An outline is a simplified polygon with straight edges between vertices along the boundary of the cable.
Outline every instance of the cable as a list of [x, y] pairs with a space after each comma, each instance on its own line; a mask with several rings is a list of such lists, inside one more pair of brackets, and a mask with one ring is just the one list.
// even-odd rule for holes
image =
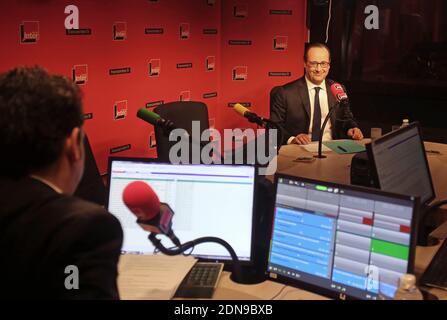
[[182, 254], [187, 250], [195, 247], [196, 245], [204, 243], [217, 243], [225, 247], [231, 256], [233, 264], [233, 271], [231, 277], [233, 281], [240, 283], [242, 282], [242, 273], [240, 264], [236, 253], [229, 243], [222, 239], [215, 237], [203, 237], [193, 240], [187, 242], [183, 244], [181, 244], [177, 247], [173, 249], [169, 249], [164, 246], [161, 242], [161, 240], [156, 237], [157, 234], [151, 232], [148, 237], [150, 241], [154, 246], [156, 248], [166, 255], [171, 256]]
[[280, 296], [280, 295], [285, 289], [286, 287], [287, 289], [287, 285], [283, 285], [283, 286], [277, 294], [273, 296], [270, 300], [273, 300], [279, 296]]
[[329, 36], [329, 29], [332, 16], [331, 12], [332, 10], [332, 0], [329, 0], [329, 6], [328, 19], [326, 29], [326, 38], [325, 43], [327, 44]]

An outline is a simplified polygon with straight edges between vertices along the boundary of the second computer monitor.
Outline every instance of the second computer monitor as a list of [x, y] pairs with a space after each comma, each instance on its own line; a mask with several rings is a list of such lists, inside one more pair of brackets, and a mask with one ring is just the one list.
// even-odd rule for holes
[[402, 194], [420, 196], [422, 204], [426, 204], [433, 200], [435, 196], [433, 185], [423, 142], [421, 137], [419, 123], [414, 123], [390, 133], [379, 138], [367, 145], [367, 149], [369, 158], [372, 163], [374, 174], [377, 180], [377, 184], [381, 190]]
[[415, 247], [415, 214], [419, 198], [415, 197], [386, 193], [378, 190], [337, 184], [278, 174], [276, 178], [276, 194], [275, 209], [266, 270], [270, 279], [332, 297], [365, 299], [376, 300], [380, 294], [389, 298], [394, 296], [401, 275], [412, 272]]

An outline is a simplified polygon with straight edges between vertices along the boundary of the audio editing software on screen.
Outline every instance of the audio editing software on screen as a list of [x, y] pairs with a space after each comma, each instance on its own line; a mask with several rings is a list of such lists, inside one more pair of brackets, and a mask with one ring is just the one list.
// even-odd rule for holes
[[283, 178], [278, 179], [274, 222], [269, 254], [268, 271], [272, 274], [276, 274], [307, 283], [316, 287], [365, 299], [376, 299], [379, 292], [392, 297], [397, 287], [399, 277], [407, 272], [410, 253], [411, 231], [414, 207], [413, 201], [400, 197], [389, 197], [371, 193], [331, 187], [324, 185]]

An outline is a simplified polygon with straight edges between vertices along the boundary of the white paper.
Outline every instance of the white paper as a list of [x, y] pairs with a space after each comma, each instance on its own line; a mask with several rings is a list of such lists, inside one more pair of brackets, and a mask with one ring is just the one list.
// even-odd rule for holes
[[[318, 153], [318, 142], [312, 142], [309, 144], [305, 145], [301, 145], [301, 147], [305, 149], [307, 151], [313, 153]], [[327, 152], [332, 150], [323, 144], [322, 147], [322, 152]]]
[[181, 282], [196, 262], [195, 257], [155, 255], [139, 255], [127, 254], [121, 256], [119, 266], [118, 287], [121, 299], [126, 300], [166, 300], [172, 298]]

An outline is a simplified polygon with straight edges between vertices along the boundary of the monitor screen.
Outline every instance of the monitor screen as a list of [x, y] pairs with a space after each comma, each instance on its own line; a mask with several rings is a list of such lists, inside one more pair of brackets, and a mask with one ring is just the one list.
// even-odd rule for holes
[[266, 270], [270, 279], [332, 297], [376, 300], [379, 294], [389, 297], [393, 297], [398, 285], [398, 280], [403, 273], [412, 272], [415, 243], [414, 218], [419, 199], [415, 197], [385, 193], [379, 190], [348, 186], [282, 175], [276, 175], [276, 201]]
[[426, 204], [430, 201], [434, 199], [435, 195], [424, 146], [420, 133], [419, 126], [416, 122], [381, 137], [367, 145], [369, 157], [372, 161], [378, 184], [382, 190], [402, 194], [420, 196], [422, 204]]
[[[155, 249], [148, 239], [148, 233], [137, 224], [135, 215], [124, 205], [122, 198], [123, 190], [130, 183], [134, 181], [143, 181], [149, 184], [159, 197], [160, 201], [168, 204], [174, 210], [173, 225], [173, 230], [182, 243], [202, 237], [209, 236], [221, 238], [231, 245], [242, 263], [252, 262], [254, 218], [253, 211], [256, 170], [255, 166], [203, 165], [176, 165], [160, 163], [139, 159], [110, 159], [109, 163], [108, 210], [119, 219], [124, 231], [123, 253], [153, 254]], [[190, 253], [194, 256], [205, 260], [230, 261], [231, 257], [227, 250], [221, 245], [214, 243], [205, 243], [195, 246]], [[168, 248], [175, 246], [166, 236], [160, 235], [163, 245]]]

